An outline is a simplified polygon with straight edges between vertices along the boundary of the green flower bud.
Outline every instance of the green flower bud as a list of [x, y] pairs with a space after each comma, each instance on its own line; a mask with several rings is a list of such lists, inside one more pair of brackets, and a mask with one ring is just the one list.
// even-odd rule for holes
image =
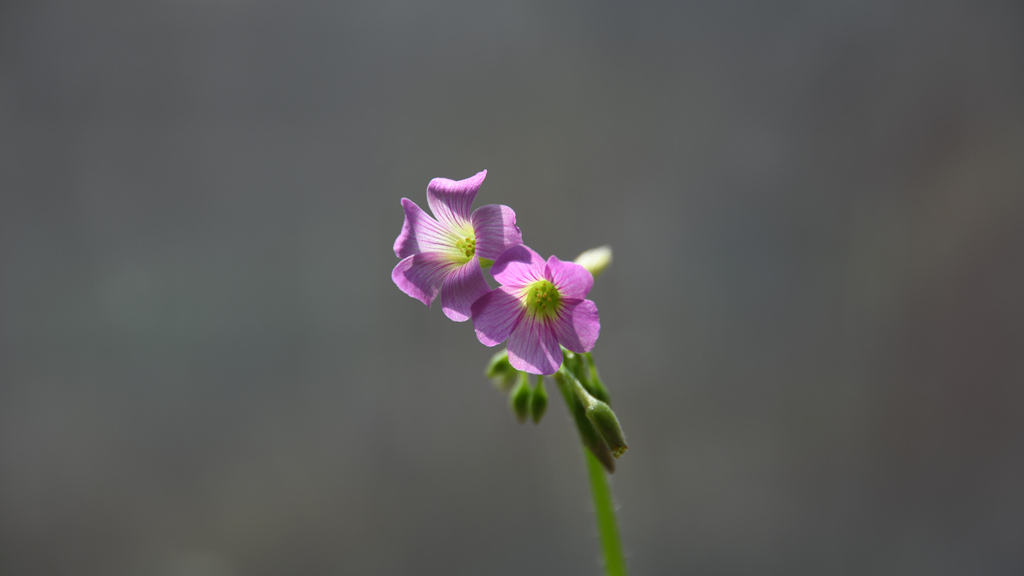
[[613, 411], [606, 403], [596, 400], [586, 409], [586, 417], [601, 436], [615, 458], [620, 458], [628, 448], [620, 425]]
[[539, 423], [546, 411], [548, 403], [548, 397], [544, 385], [543, 376], [538, 375], [536, 383], [531, 395], [529, 409], [531, 418], [535, 424]]
[[485, 370], [486, 375], [498, 389], [507, 392], [515, 385], [519, 376], [519, 372], [509, 363], [507, 348], [492, 356]]
[[529, 415], [532, 392], [528, 382], [528, 375], [525, 373], [520, 373], [519, 381], [512, 390], [509, 396], [510, 409], [520, 423], [524, 423]]
[[613, 473], [615, 469], [615, 461], [609, 448], [590, 422], [586, 415], [586, 409], [578, 397], [572, 390], [572, 384], [569, 379], [562, 371], [558, 371], [553, 376], [569, 408], [583, 444], [589, 449], [608, 472]]
[[588, 250], [582, 253], [576, 258], [575, 263], [581, 265], [591, 273], [595, 279], [611, 264], [612, 258], [612, 252], [611, 247], [606, 245]]

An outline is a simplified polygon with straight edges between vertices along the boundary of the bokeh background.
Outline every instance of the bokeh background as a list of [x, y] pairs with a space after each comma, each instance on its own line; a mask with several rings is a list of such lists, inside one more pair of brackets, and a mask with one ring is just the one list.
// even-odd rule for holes
[[1024, 5], [1013, 1], [629, 2], [49, 1], [12, 1], [0, 7], [0, 573], [7, 575], [597, 574], [599, 557], [581, 454], [563, 406], [555, 401], [541, 426], [518, 426], [481, 371], [490, 354], [470, 330], [402, 294], [390, 281], [403, 196], [423, 204], [428, 180], [490, 171], [476, 203], [508, 203], [532, 248], [564, 258], [610, 243], [617, 259], [590, 294], [601, 309], [603, 330], [595, 353], [632, 446], [612, 479], [634, 574], [1024, 574]]

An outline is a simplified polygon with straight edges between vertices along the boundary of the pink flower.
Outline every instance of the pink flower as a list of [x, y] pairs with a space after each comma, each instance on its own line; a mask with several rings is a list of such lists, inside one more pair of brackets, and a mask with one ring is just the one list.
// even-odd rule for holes
[[499, 205], [486, 205], [470, 213], [472, 203], [486, 175], [486, 170], [459, 182], [441, 178], [432, 179], [427, 188], [427, 202], [434, 217], [429, 215], [413, 202], [405, 198], [401, 200], [405, 213], [403, 228], [394, 245], [395, 255], [402, 259], [392, 272], [392, 279], [403, 292], [429, 306], [439, 295], [443, 312], [452, 320], [461, 322], [469, 319], [473, 302], [490, 290], [483, 276], [480, 259], [494, 260], [508, 248], [522, 243], [521, 232], [515, 224], [515, 213], [510, 207]]
[[509, 248], [497, 258], [491, 270], [492, 275], [502, 286], [480, 297], [471, 307], [475, 332], [479, 340], [487, 346], [494, 346], [507, 339], [509, 361], [515, 369], [534, 374], [554, 374], [562, 363], [561, 345], [573, 352], [584, 353], [592, 350], [599, 335], [600, 323], [596, 304], [585, 299], [593, 284], [593, 275], [580, 265], [570, 262], [563, 262], [552, 255], [546, 262], [534, 251], [523, 244]]

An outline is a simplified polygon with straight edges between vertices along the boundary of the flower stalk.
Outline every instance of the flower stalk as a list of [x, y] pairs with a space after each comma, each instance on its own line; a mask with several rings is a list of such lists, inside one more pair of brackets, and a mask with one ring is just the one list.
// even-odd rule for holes
[[594, 502], [595, 513], [605, 570], [607, 576], [626, 576], [627, 572], [625, 559], [615, 513], [615, 508], [606, 472], [602, 465], [590, 451], [584, 450], [589, 480]]
[[[584, 452], [606, 575], [611, 576], [623, 576], [627, 574], [625, 559], [616, 520], [615, 509], [607, 476], [615, 470], [615, 460], [626, 451], [626, 443], [617, 419], [607, 403], [592, 396], [577, 375], [586, 364], [579, 362], [582, 356], [566, 354], [566, 360], [554, 376], [570, 413], [573, 417], [584, 448]], [[588, 358], [590, 370], [596, 370], [592, 358]], [[608, 394], [602, 385], [601, 390]]]

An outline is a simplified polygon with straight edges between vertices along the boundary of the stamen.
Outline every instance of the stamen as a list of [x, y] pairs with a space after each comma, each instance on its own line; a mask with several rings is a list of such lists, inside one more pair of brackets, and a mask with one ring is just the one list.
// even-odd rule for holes
[[467, 236], [462, 239], [455, 242], [455, 249], [463, 253], [468, 258], [472, 258], [475, 253], [475, 239]]
[[528, 312], [535, 316], [548, 317], [552, 317], [557, 316], [560, 308], [560, 295], [556, 287], [550, 281], [542, 280], [533, 283], [526, 289], [525, 300], [527, 306]]

